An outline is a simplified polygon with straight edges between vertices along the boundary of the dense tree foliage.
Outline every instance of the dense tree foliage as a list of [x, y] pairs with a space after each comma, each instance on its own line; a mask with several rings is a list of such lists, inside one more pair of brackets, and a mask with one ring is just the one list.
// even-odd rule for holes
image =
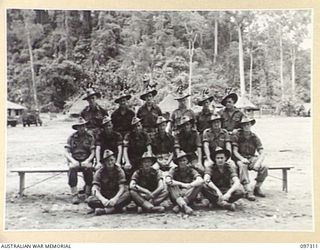
[[[44, 111], [51, 104], [61, 110], [66, 102], [77, 98], [82, 92], [87, 83], [91, 82], [102, 91], [105, 99], [110, 99], [126, 86], [137, 96], [144, 89], [143, 76], [147, 73], [159, 90], [158, 102], [168, 93], [173, 91], [181, 84], [188, 86], [190, 62], [192, 66], [192, 92], [194, 101], [204, 88], [209, 88], [218, 101], [224, 93], [225, 88], [231, 87], [239, 93], [246, 94], [256, 105], [267, 105], [275, 107], [280, 103], [310, 101], [310, 48], [302, 46], [306, 38], [310, 38], [311, 11], [231, 11], [209, 12], [203, 11], [183, 12], [135, 11], [84, 11], [24, 10], [11, 9], [7, 11], [7, 75], [8, 99], [33, 107], [37, 101]], [[192, 60], [189, 59], [192, 48]], [[137, 97], [132, 100], [137, 101]]]

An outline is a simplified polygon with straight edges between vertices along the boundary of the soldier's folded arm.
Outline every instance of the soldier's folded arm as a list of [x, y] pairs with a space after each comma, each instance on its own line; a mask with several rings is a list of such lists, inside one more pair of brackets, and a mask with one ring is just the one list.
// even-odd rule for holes
[[207, 160], [212, 164], [213, 163], [213, 159], [212, 161], [209, 147], [209, 143], [208, 141], [204, 141], [203, 144], [204, 148], [204, 152]]
[[197, 187], [202, 186], [204, 182], [201, 176], [199, 174], [194, 181], [189, 184], [193, 187]]
[[116, 202], [117, 202], [120, 197], [125, 191], [125, 185], [123, 184], [119, 184], [119, 189], [117, 193], [112, 199]]
[[129, 186], [130, 190], [136, 191], [149, 195], [151, 195], [151, 192], [148, 190], [138, 185], [135, 180], [131, 180], [130, 184]]
[[101, 194], [100, 189], [100, 185], [98, 183], [94, 182], [93, 184], [92, 191], [93, 195], [100, 200], [103, 204], [105, 207], [108, 204], [109, 200], [107, 199]]
[[226, 192], [230, 197], [231, 195], [235, 190], [240, 188], [240, 181], [238, 177], [237, 176], [233, 176], [232, 179], [232, 183], [233, 183], [229, 190]]
[[152, 198], [157, 197], [157, 196], [164, 188], [163, 181], [161, 178], [158, 182], [158, 186], [157, 187], [151, 194]]
[[248, 163], [248, 160], [241, 155], [238, 150], [238, 146], [237, 145], [233, 145], [233, 154], [238, 160], [243, 162], [244, 163]]

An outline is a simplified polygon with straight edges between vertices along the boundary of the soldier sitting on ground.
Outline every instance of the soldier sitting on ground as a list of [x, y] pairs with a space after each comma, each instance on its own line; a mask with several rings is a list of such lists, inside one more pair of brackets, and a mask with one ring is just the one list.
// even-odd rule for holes
[[95, 146], [96, 144], [96, 156], [97, 164], [94, 168], [98, 169], [103, 165], [100, 161], [105, 150], [108, 149], [112, 151], [116, 157], [116, 164], [120, 166], [121, 166], [122, 153], [123, 149], [123, 139], [120, 133], [117, 132], [113, 130], [113, 125], [110, 117], [109, 116], [105, 116], [102, 122], [102, 131], [101, 129], [97, 136]]
[[131, 200], [130, 194], [128, 188], [125, 184], [126, 183], [125, 174], [123, 170], [116, 162], [114, 153], [110, 150], [105, 150], [101, 161], [103, 166], [95, 173], [93, 183], [92, 191], [93, 195], [88, 198], [88, 206], [94, 210], [96, 215], [108, 214], [117, 212], [121, 212], [125, 206], [129, 204]]
[[145, 152], [141, 158], [141, 167], [137, 170], [136, 170], [132, 176], [130, 184], [130, 193], [133, 199], [138, 207], [138, 212], [144, 211], [147, 212], [165, 212], [165, 207], [160, 205], [168, 196], [168, 192], [165, 187], [163, 181], [162, 176], [160, 171], [153, 168], [152, 167], [156, 160], [156, 157], [148, 152]]
[[243, 197], [244, 195], [243, 191], [240, 188], [241, 185], [234, 168], [225, 162], [230, 156], [230, 151], [217, 147], [213, 155], [214, 160], [214, 164], [210, 166], [206, 166], [205, 170], [204, 179], [205, 184], [203, 188], [203, 193], [206, 198], [214, 205], [218, 205], [219, 207], [227, 209], [233, 211], [235, 210], [235, 206], [234, 202]]
[[181, 210], [187, 214], [193, 214], [193, 210], [190, 206], [194, 201], [201, 190], [203, 182], [203, 180], [200, 175], [192, 166], [189, 161], [188, 156], [184, 151], [180, 151], [177, 155], [174, 161], [178, 165], [170, 169], [166, 178], [166, 182], [172, 200], [176, 205], [172, 210], [177, 213]]
[[[239, 167], [239, 172], [240, 180], [246, 192], [246, 196], [248, 200], [253, 201], [255, 200], [255, 196], [264, 197], [266, 196], [261, 190], [261, 186], [268, 174], [268, 170], [267, 166], [263, 163], [265, 156], [262, 144], [259, 138], [255, 133], [251, 132], [251, 127], [256, 123], [255, 119], [248, 119], [247, 117], [243, 117], [240, 123], [242, 129], [240, 130], [232, 136], [232, 140], [234, 157], [237, 159], [237, 164]], [[249, 176], [249, 170], [253, 170], [257, 172], [256, 182], [253, 194], [249, 186], [250, 181]], [[258, 155], [255, 154], [258, 153]]]
[[72, 197], [72, 204], [79, 204], [80, 202], [78, 195], [77, 185], [78, 181], [77, 172], [83, 172], [84, 179], [85, 185], [85, 193], [87, 197], [90, 195], [92, 183], [93, 175], [93, 166], [92, 161], [94, 157], [95, 148], [93, 136], [89, 134], [86, 130], [86, 126], [87, 122], [82, 118], [80, 118], [78, 123], [74, 124], [72, 128], [77, 131], [69, 137], [65, 146], [65, 156], [68, 162], [69, 169], [68, 178], [69, 179], [68, 183], [71, 188]]

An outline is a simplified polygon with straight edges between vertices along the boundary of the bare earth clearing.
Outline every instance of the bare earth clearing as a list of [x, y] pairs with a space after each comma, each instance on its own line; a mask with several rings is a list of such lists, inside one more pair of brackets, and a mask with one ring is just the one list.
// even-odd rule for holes
[[[267, 154], [266, 162], [270, 165], [291, 165], [295, 168], [289, 172], [289, 193], [281, 192], [282, 181], [273, 177], [281, 178], [281, 171], [270, 171], [263, 188], [268, 196], [255, 202], [241, 200], [237, 202], [237, 212], [231, 212], [220, 210], [198, 210], [195, 216], [188, 217], [170, 212], [163, 214], [142, 214], [129, 213], [97, 217], [87, 214], [87, 204], [72, 205], [66, 174], [61, 174], [47, 181], [26, 189], [24, 198], [17, 198], [18, 186], [18, 177], [16, 173], [10, 173], [10, 169], [23, 167], [32, 168], [42, 168], [61, 167], [65, 162], [63, 156], [63, 147], [68, 136], [72, 131], [71, 126], [72, 122], [64, 121], [62, 117], [55, 120], [50, 120], [43, 117], [44, 127], [36, 127], [24, 128], [20, 125], [14, 128], [8, 127], [7, 133], [6, 199], [5, 229], [13, 230], [82, 229], [200, 229], [255, 230], [313, 230], [312, 177], [311, 145], [312, 141], [311, 118], [290, 118], [274, 117], [257, 119], [257, 124], [252, 128], [261, 138]], [[26, 174], [26, 187], [34, 184], [54, 174]], [[82, 185], [80, 177], [78, 187]]]

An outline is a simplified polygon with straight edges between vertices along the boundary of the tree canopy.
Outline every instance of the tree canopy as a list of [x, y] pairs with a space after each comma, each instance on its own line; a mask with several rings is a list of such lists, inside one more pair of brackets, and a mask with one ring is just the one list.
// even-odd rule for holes
[[[143, 77], [147, 73], [159, 91], [156, 101], [160, 101], [170, 92], [174, 92], [179, 84], [188, 85], [190, 39], [194, 39], [194, 48], [192, 62], [192, 94], [194, 103], [204, 88], [208, 88], [218, 102], [227, 87], [232, 87], [235, 91], [240, 92], [241, 70], [239, 74], [239, 38], [241, 34], [243, 79], [246, 94], [251, 93], [250, 99], [257, 105], [268, 105], [273, 107], [289, 101], [302, 102], [310, 102], [311, 68], [311, 48], [304, 47], [304, 40], [310, 38], [311, 11], [305, 10], [223, 11], [119, 11], [31, 10], [9, 9], [7, 13], [7, 75], [8, 99], [32, 107], [36, 104], [34, 98], [36, 92], [38, 103], [44, 110], [51, 104], [59, 110], [63, 109], [66, 102], [71, 100], [83, 93], [83, 87], [92, 82], [103, 94], [104, 98], [111, 99], [126, 85], [135, 96], [144, 90]], [[30, 63], [35, 74], [31, 72]]]

